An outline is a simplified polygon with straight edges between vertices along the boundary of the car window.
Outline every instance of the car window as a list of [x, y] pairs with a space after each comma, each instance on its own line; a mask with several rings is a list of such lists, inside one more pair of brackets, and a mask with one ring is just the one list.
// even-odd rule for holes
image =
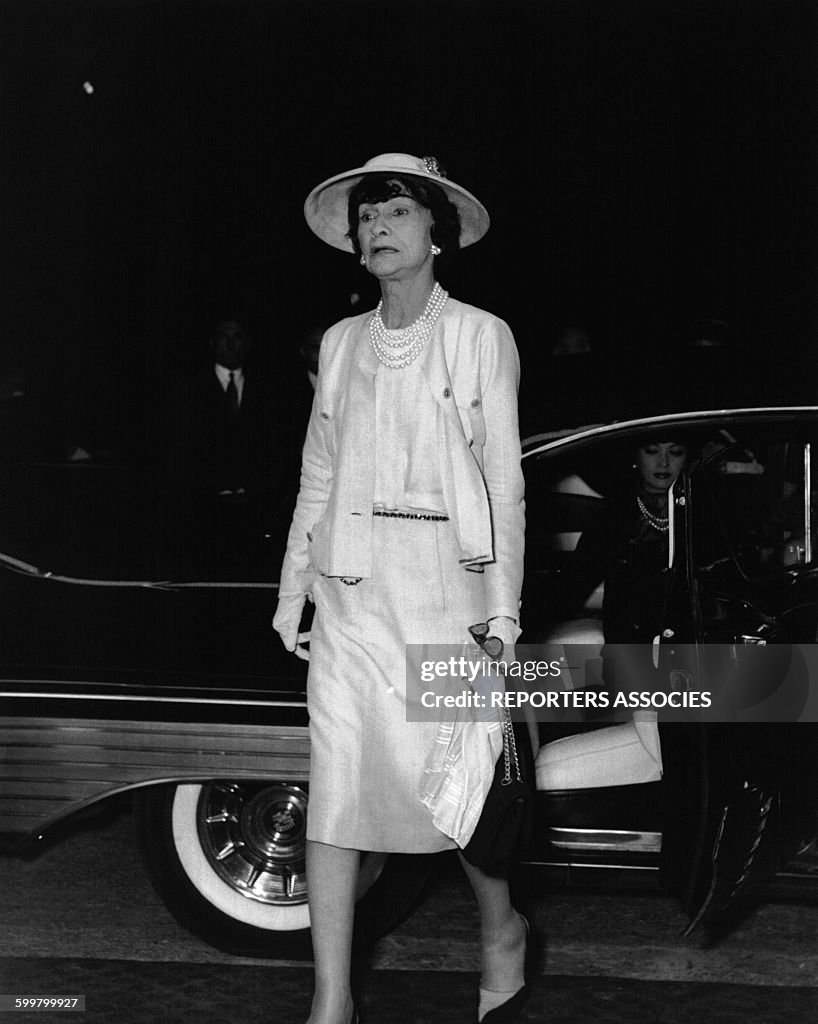
[[[810, 475], [814, 444], [809, 437], [770, 437], [758, 432], [739, 437], [727, 433], [706, 447], [702, 454], [701, 476], [703, 484], [701, 492], [694, 495], [695, 534], [698, 542], [697, 560], [703, 565], [731, 558], [744, 575], [751, 578], [774, 576], [806, 562], [811, 553], [810, 523], [812, 498], [805, 490], [805, 477]], [[805, 492], [809, 499], [805, 506]]]
[[291, 491], [231, 498], [162, 490], [147, 469], [122, 462], [81, 462], [44, 460], [0, 462], [0, 562], [21, 561], [43, 573], [95, 579], [132, 580], [183, 580], [268, 582], [276, 580], [285, 544], [293, 496]]
[[[725, 577], [768, 578], [783, 576], [807, 561], [817, 540], [814, 516], [805, 512], [805, 495], [813, 482], [816, 493], [810, 504], [818, 500], [818, 473], [811, 471], [812, 454], [818, 450], [811, 425], [773, 422], [726, 428], [717, 423], [674, 426], [672, 439], [687, 444], [692, 560], [697, 571], [712, 570]], [[540, 624], [569, 619], [561, 594], [573, 553], [583, 533], [604, 520], [622, 496], [634, 493], [634, 450], [661, 439], [654, 426], [629, 431], [625, 438], [602, 435], [579, 444], [537, 453], [525, 458], [527, 515], [524, 615]], [[584, 611], [595, 611], [593, 601]], [[805, 483], [805, 472], [814, 478]]]
[[531, 636], [554, 638], [553, 624], [576, 618], [598, 618], [602, 612], [604, 584], [602, 577], [588, 581], [587, 592], [578, 593], [585, 581], [575, 588], [576, 550], [582, 536], [588, 532], [604, 533], [606, 521], [634, 491], [634, 450], [644, 439], [638, 434], [627, 439], [602, 437], [580, 448], [547, 452], [525, 461], [527, 515], [526, 538], [526, 571], [523, 604], [524, 618]]

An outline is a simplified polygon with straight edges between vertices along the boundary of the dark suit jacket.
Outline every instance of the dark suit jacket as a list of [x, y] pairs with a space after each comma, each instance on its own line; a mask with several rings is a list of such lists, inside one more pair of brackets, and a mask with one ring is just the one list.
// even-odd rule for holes
[[166, 483], [170, 488], [184, 490], [190, 493], [215, 494], [224, 490], [266, 491], [275, 489], [293, 458], [286, 420], [273, 389], [266, 387], [252, 365], [243, 368], [244, 382], [241, 404], [237, 416], [230, 413], [226, 396], [216, 375], [213, 365], [209, 364], [189, 377], [178, 381], [167, 396], [163, 435], [159, 443], [163, 447]]

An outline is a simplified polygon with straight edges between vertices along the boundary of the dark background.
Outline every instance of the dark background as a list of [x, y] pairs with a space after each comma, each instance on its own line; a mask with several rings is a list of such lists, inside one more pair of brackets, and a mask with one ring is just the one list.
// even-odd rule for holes
[[[549, 429], [576, 415], [594, 421], [674, 408], [816, 400], [818, 169], [816, 150], [818, 7], [812, 0], [671, 1], [663, 0], [417, 0], [4, 0], [0, 9], [3, 275], [2, 373], [21, 372], [64, 432], [113, 450], [139, 444], [165, 380], [200, 357], [211, 319], [227, 313], [248, 319], [256, 338], [255, 354], [285, 406], [304, 381], [297, 348], [310, 326], [342, 316], [351, 289], [373, 296], [372, 283], [353, 258], [319, 243], [303, 222], [302, 202], [313, 184], [385, 150], [436, 155], [453, 179], [476, 193], [491, 211], [493, 226], [486, 239], [461, 254], [446, 283], [459, 298], [489, 308], [512, 324], [523, 362], [523, 430]], [[595, 357], [586, 383], [566, 376], [548, 353], [569, 322], [580, 322], [591, 335]], [[723, 349], [690, 349], [700, 317], [725, 321]], [[584, 408], [563, 412], [564, 396], [582, 391]]]

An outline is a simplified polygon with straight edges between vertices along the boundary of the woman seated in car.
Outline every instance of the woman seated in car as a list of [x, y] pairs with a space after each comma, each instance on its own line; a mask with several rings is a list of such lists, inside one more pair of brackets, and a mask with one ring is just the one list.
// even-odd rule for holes
[[[632, 478], [595, 522], [583, 532], [563, 575], [563, 613], [566, 618], [585, 617], [588, 600], [600, 584], [604, 584], [602, 607], [603, 646], [601, 652], [604, 690], [626, 691], [651, 690], [656, 683], [652, 658], [652, 640], [661, 631], [669, 576], [667, 572], [670, 524], [669, 492], [688, 461], [688, 447], [670, 438], [642, 445], [633, 453]], [[655, 711], [635, 709], [629, 721], [597, 731], [575, 735], [576, 729], [542, 747], [537, 762], [537, 787], [543, 790], [588, 788], [654, 781], [661, 777], [662, 758]]]
[[661, 628], [667, 575], [669, 522], [668, 493], [688, 462], [688, 447], [682, 443], [668, 439], [645, 444], [636, 450], [633, 465], [633, 481], [621, 496], [613, 500], [599, 523], [583, 532], [564, 574], [564, 606], [569, 617], [577, 612], [600, 583], [604, 583], [602, 624], [605, 643], [624, 644], [650, 643]]

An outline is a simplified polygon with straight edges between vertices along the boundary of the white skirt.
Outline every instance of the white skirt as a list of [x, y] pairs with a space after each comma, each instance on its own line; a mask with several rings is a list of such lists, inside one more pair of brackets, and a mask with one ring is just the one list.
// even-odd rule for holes
[[429, 853], [456, 847], [454, 842], [435, 827], [430, 809], [421, 801], [425, 769], [434, 752], [440, 726], [439, 721], [406, 721], [406, 644], [462, 644], [469, 640], [468, 625], [486, 620], [484, 574], [467, 570], [457, 562], [460, 554], [451, 523], [375, 517], [373, 521], [373, 577], [350, 587], [337, 578], [320, 577], [314, 587], [316, 611], [311, 636], [307, 699], [310, 718], [311, 761], [308, 839], [337, 846], [370, 851]]

